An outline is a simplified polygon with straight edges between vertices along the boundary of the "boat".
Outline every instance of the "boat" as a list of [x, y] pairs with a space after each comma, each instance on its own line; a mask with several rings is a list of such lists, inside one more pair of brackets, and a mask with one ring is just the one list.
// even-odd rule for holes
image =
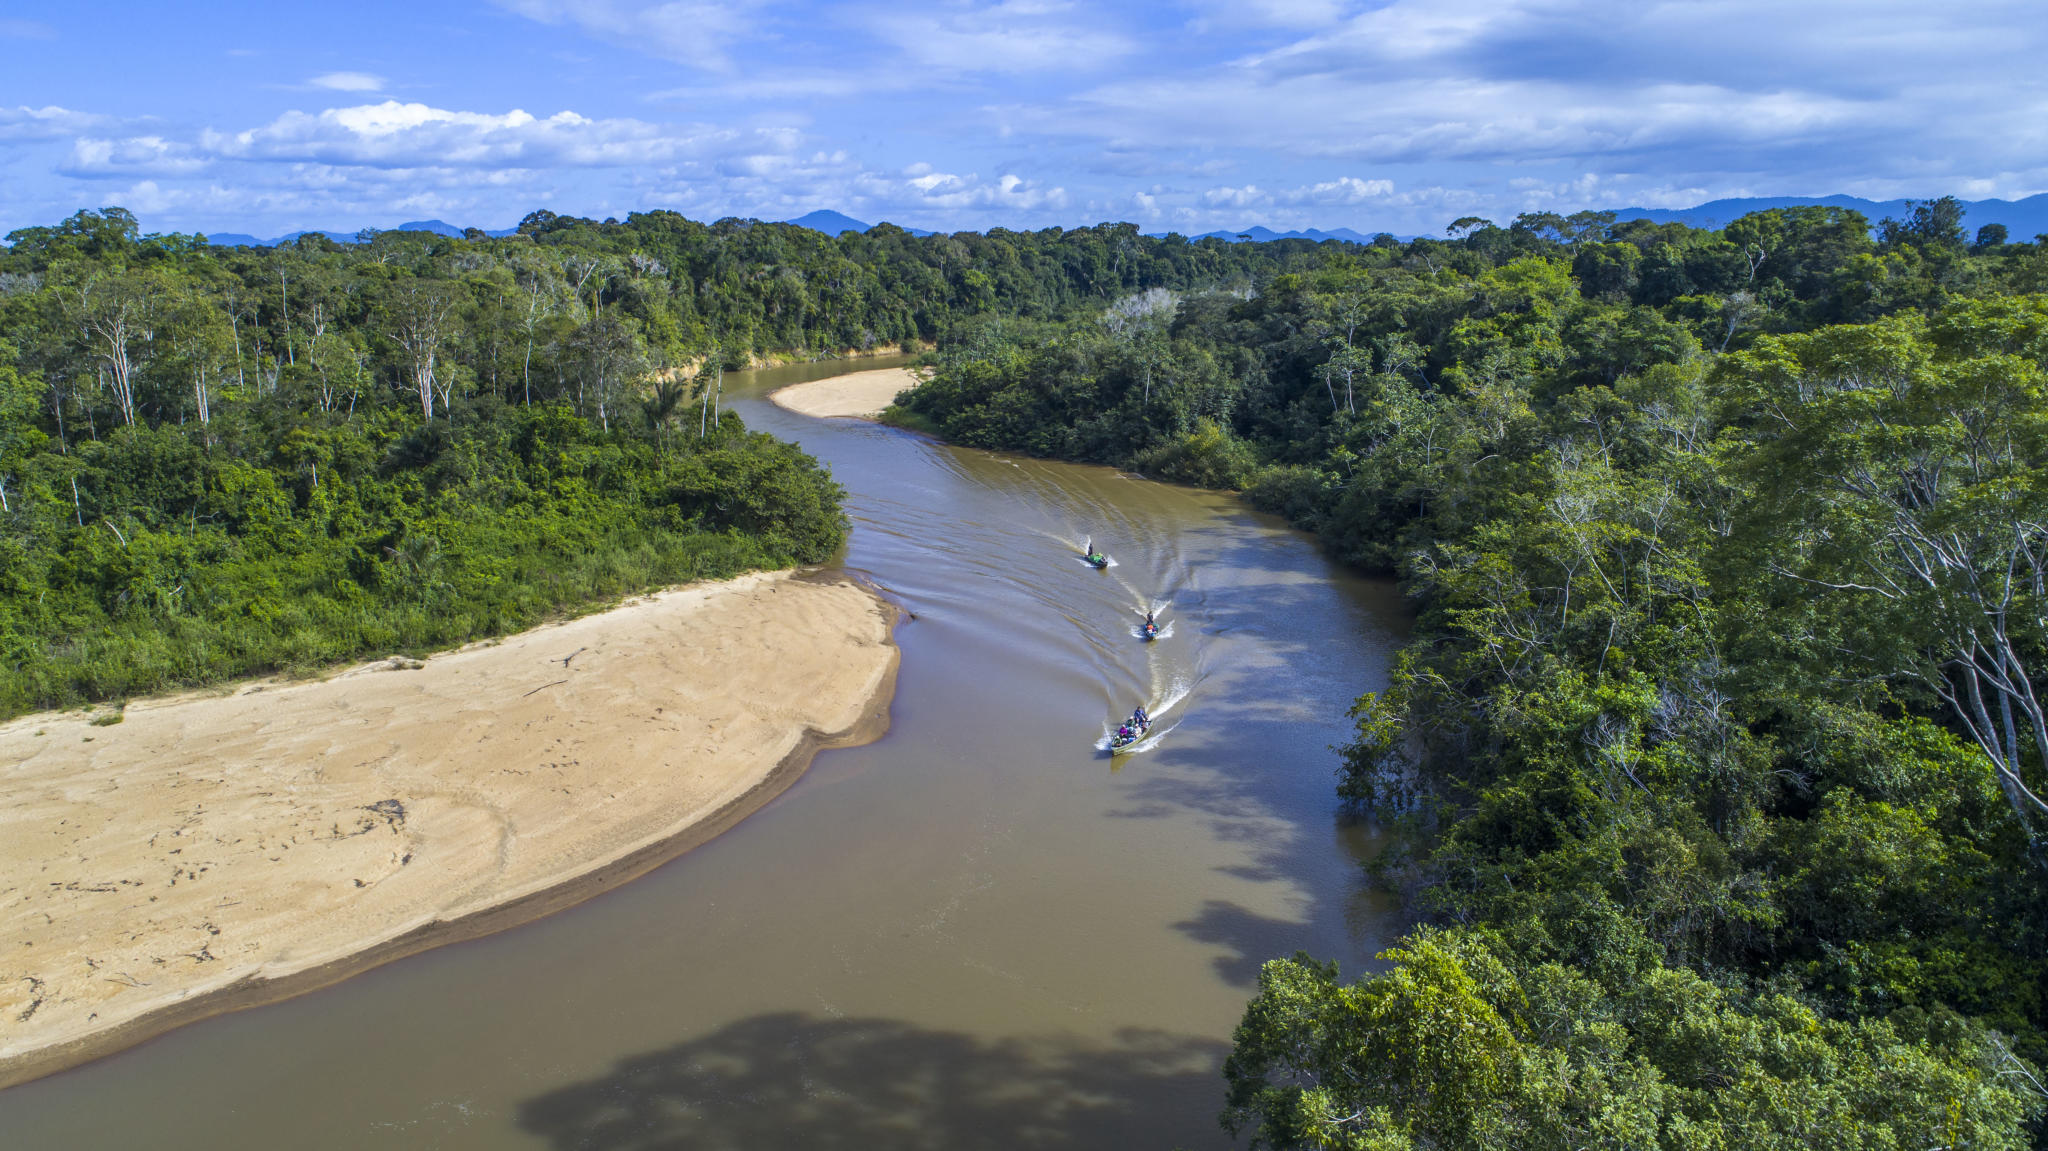
[[1159, 635], [1160, 629], [1157, 623], [1149, 621], [1142, 625], [1142, 638], [1148, 642], [1156, 639]]
[[1106, 555], [1091, 548], [1083, 557], [1084, 561], [1089, 563], [1099, 570], [1106, 569], [1110, 561]]
[[1108, 747], [1109, 752], [1113, 755], [1126, 751], [1134, 745], [1142, 741], [1149, 734], [1150, 722], [1146, 722], [1135, 727], [1128, 737], [1112, 733]]

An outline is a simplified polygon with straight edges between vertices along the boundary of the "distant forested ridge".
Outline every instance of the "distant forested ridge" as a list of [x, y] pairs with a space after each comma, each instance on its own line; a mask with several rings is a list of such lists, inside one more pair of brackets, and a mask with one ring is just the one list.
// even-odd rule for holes
[[1421, 615], [1388, 689], [1359, 699], [1338, 793], [1396, 833], [1375, 871], [1424, 917], [1381, 973], [1350, 982], [1306, 955], [1268, 963], [1229, 1060], [1227, 1126], [1275, 1148], [2019, 1148], [2036, 1144], [2048, 1048], [2048, 680], [2048, 248], [1962, 232], [1957, 204], [1934, 200], [1880, 226], [1840, 208], [1772, 209], [1712, 231], [1586, 214], [1456, 223], [1447, 239], [1324, 248], [1319, 267], [1261, 276], [1253, 292], [1136, 293], [1070, 323], [990, 321], [958, 327], [905, 413], [963, 443], [1115, 464], [1167, 479], [1230, 488], [1314, 531], [1345, 561], [1401, 576]]
[[366, 233], [349, 246], [312, 233], [282, 248], [221, 248], [187, 235], [142, 235], [129, 212], [110, 208], [10, 234], [0, 272], [0, 715], [449, 645], [526, 626], [550, 615], [669, 582], [828, 559], [845, 538], [837, 488], [817, 462], [722, 411], [721, 371], [765, 358], [913, 349], [990, 314], [1054, 322], [1148, 288], [1223, 289], [1320, 263], [1311, 244], [1262, 249], [1141, 237], [1133, 226], [921, 238], [889, 227], [833, 238], [805, 228], [731, 219], [708, 225], [660, 212], [601, 222], [533, 212], [513, 236]]

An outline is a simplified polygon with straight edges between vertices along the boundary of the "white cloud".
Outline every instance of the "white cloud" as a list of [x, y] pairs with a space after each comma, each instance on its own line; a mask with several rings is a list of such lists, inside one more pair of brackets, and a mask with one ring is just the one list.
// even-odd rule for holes
[[991, 182], [971, 173], [964, 176], [940, 172], [928, 172], [902, 181], [909, 202], [918, 207], [941, 210], [956, 210], [968, 208], [997, 208], [1023, 211], [1065, 207], [1070, 200], [1064, 187], [1047, 188], [1014, 174], [1004, 174]]
[[60, 139], [105, 124], [109, 118], [50, 105], [41, 108], [17, 107], [0, 107], [0, 141], [24, 141]]
[[540, 119], [520, 109], [501, 114], [439, 109], [420, 103], [387, 102], [332, 109], [317, 113], [289, 112], [260, 127], [232, 133], [206, 132], [200, 138], [201, 148], [214, 156], [242, 160], [278, 160], [367, 167], [597, 167], [668, 163], [735, 134], [727, 130], [688, 129], [631, 119], [590, 119], [568, 110]]
[[[58, 108], [0, 108], [6, 205], [19, 214], [132, 185], [178, 212], [291, 213], [290, 227], [420, 211], [499, 223], [538, 202], [587, 215], [665, 204], [699, 216], [786, 216], [820, 206], [918, 224], [1041, 226], [1126, 214], [1194, 229], [1259, 224], [1435, 232], [1458, 215], [1624, 205], [1675, 206], [1739, 193], [2018, 196], [2048, 188], [2048, 27], [2035, 0], [1980, 0], [1964, 9], [1888, 0], [1354, 0], [1183, 0], [1169, 5], [1081, 4], [1072, 0], [833, 0], [800, 6], [761, 0], [494, 0], [516, 31], [576, 52], [577, 111], [531, 112], [447, 94], [431, 103], [328, 94], [306, 111], [256, 114], [202, 132], [148, 117], [98, 117]], [[454, 51], [434, 90], [458, 94], [502, 82], [503, 61]], [[327, 92], [384, 92], [384, 77], [333, 71], [306, 82]], [[661, 87], [687, 106], [620, 103]], [[152, 95], [152, 109], [178, 116], [176, 94]]]
[[1286, 202], [1292, 203], [1324, 205], [1355, 205], [1384, 199], [1393, 194], [1394, 186], [1391, 181], [1383, 179], [1364, 180], [1356, 177], [1345, 176], [1333, 181], [1328, 181], [1297, 189], [1287, 195]]
[[2048, 82], [2037, 65], [2048, 35], [2035, 3], [1992, 0], [1964, 11], [1880, 0], [1821, 0], [1791, 9], [1761, 0], [1637, 4], [1611, 0], [1392, 0], [1275, 47], [1204, 65], [1131, 71], [1063, 100], [1005, 110], [1022, 131], [1146, 153], [1163, 164], [1200, 151], [1252, 155], [1241, 168], [1326, 167], [1332, 159], [1391, 166], [1516, 165], [1647, 175], [1646, 185], [1680, 188], [1768, 184], [1776, 192], [1841, 190], [1860, 181], [1898, 181], [1924, 195], [1996, 172], [2029, 174], [1996, 185], [2007, 195], [2039, 187], [2048, 170]]
[[1203, 194], [1203, 201], [1211, 207], [1245, 208], [1257, 204], [1270, 203], [1270, 195], [1254, 185], [1247, 185], [1242, 187], [1220, 187], [1210, 189]]
[[69, 161], [58, 169], [68, 175], [90, 178], [147, 174], [161, 176], [188, 175], [207, 167], [208, 159], [196, 154], [190, 146], [154, 134], [116, 139], [81, 137], [74, 140]]
[[1394, 192], [1393, 182], [1383, 179], [1364, 180], [1350, 175], [1333, 180], [1276, 192], [1267, 191], [1250, 184], [1240, 187], [1223, 186], [1209, 189], [1202, 194], [1202, 201], [1212, 207], [1240, 209], [1258, 206], [1324, 207], [1356, 205], [1387, 200]]
[[314, 77], [308, 82], [313, 87], [335, 91], [373, 93], [382, 91], [386, 83], [383, 77], [368, 73], [349, 71], [337, 71]]

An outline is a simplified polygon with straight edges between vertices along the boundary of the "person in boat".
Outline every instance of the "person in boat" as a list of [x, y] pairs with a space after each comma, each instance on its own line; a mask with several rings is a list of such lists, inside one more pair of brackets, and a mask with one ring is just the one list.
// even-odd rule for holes
[[1150, 718], [1141, 704], [1134, 711], [1131, 722], [1132, 727], [1143, 728], [1149, 726]]
[[1131, 728], [1127, 723], [1118, 727], [1116, 735], [1116, 741], [1121, 742], [1128, 741], [1131, 736]]
[[1145, 627], [1150, 628], [1156, 626], [1155, 619], [1155, 612], [1148, 610], [1145, 617]]

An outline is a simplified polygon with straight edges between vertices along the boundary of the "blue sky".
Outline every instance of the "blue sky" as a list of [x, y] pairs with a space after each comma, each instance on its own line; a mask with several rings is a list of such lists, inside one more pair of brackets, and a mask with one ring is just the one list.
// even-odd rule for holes
[[506, 227], [535, 206], [592, 217], [665, 207], [705, 220], [733, 214], [784, 219], [819, 207], [930, 228], [1040, 227], [1129, 218], [1151, 230], [1314, 226], [1433, 233], [1457, 216], [1619, 205], [1682, 206], [1726, 195], [2021, 196], [2048, 190], [2048, 25], [2038, 0], [1948, 4], [1821, 0], [1382, 0], [1161, 0], [1155, 3], [941, 0], [848, 3], [672, 0], [362, 0], [348, 4], [67, 2], [8, 0], [0, 23], [0, 230], [53, 221], [81, 207], [128, 206], [151, 229], [255, 232], [387, 225], [432, 216], [467, 225]]

